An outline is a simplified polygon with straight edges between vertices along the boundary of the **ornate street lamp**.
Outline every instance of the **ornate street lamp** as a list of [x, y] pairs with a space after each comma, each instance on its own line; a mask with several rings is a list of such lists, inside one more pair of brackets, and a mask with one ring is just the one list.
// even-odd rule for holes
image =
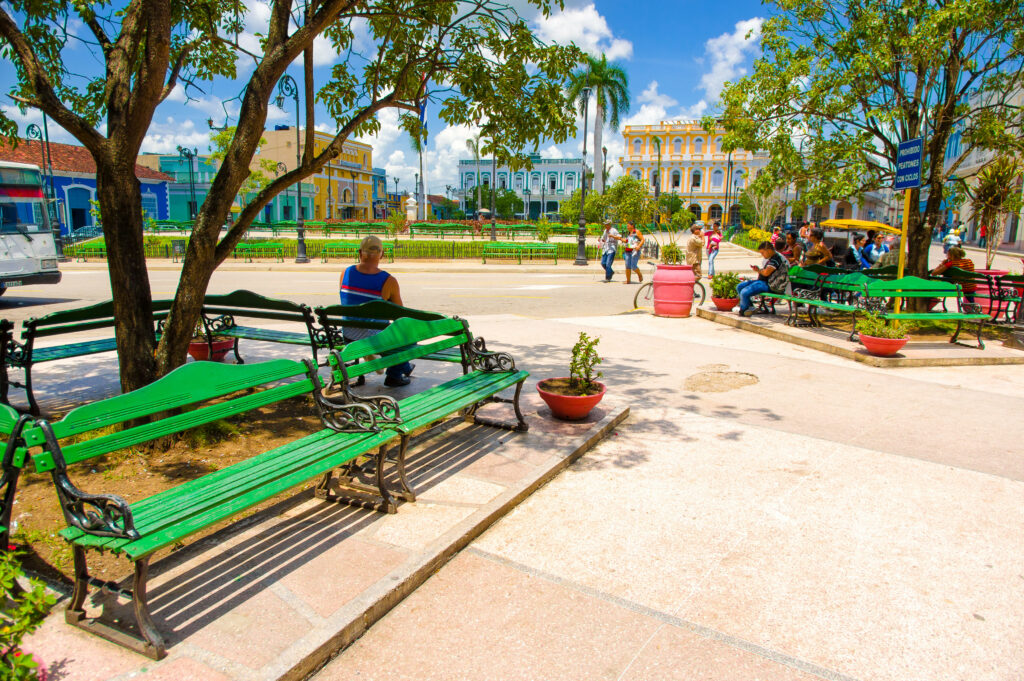
[[587, 119], [590, 90], [589, 84], [581, 90], [584, 99], [583, 114], [584, 122], [581, 185], [581, 195], [578, 232], [577, 237], [577, 254], [573, 265], [584, 266], [588, 265], [586, 254], [586, 221], [584, 212], [586, 192], [586, 155], [587, 133]]
[[[297, 168], [301, 167], [302, 163], [300, 132], [300, 120], [299, 97], [296, 81], [289, 75], [285, 74], [278, 82], [278, 95], [275, 102], [279, 108], [283, 109], [285, 98], [292, 97], [295, 103], [296, 113], [296, 144]], [[301, 177], [296, 181], [297, 193], [297, 250], [296, 263], [308, 263], [304, 232], [304, 220], [302, 212], [302, 200]]]
[[[492, 172], [490, 184], [491, 204], [491, 218], [490, 241], [496, 241], [496, 199], [497, 179], [496, 146], [492, 150]], [[495, 144], [492, 136], [492, 145]]]
[[396, 186], [395, 191], [396, 202], [398, 205], [397, 209], [400, 213], [402, 208], [400, 203], [400, 199], [398, 193], [399, 178], [395, 176], [394, 181]]
[[188, 161], [188, 172], [190, 188], [190, 200], [188, 209], [189, 219], [194, 221], [197, 210], [197, 206], [195, 190], [195, 181], [193, 171], [194, 161], [198, 153], [197, 147], [190, 150], [179, 145], [177, 149], [179, 153], [179, 158]]
[[[275, 169], [275, 173], [278, 175], [282, 174], [287, 173], [287, 166], [282, 162], [277, 162]], [[287, 189], [284, 193], [285, 198], [287, 198]]]
[[530, 201], [531, 194], [529, 186], [529, 178], [527, 178], [527, 185], [524, 190], [525, 200], [525, 214], [524, 219], [529, 221], [530, 217], [531, 208]]
[[63, 254], [63, 248], [59, 214], [56, 210], [55, 197], [54, 178], [48, 136], [47, 116], [43, 112], [43, 127], [42, 131], [37, 124], [30, 124], [26, 130], [26, 138], [40, 140], [40, 150], [42, 162], [40, 167], [44, 177], [44, 190], [47, 198], [46, 207], [51, 229], [53, 233], [56, 254], [59, 261], [64, 263], [70, 260]]

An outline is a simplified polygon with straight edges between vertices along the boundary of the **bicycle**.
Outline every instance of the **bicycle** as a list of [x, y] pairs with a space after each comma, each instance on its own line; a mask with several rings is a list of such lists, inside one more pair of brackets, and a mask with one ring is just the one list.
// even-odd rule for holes
[[[653, 274], [656, 269], [654, 264], [649, 263], [652, 267], [651, 280], [641, 285], [636, 292], [634, 299], [634, 309], [653, 309]], [[693, 306], [698, 307], [703, 304], [706, 299], [706, 290], [703, 284], [698, 279], [694, 284], [694, 289]]]

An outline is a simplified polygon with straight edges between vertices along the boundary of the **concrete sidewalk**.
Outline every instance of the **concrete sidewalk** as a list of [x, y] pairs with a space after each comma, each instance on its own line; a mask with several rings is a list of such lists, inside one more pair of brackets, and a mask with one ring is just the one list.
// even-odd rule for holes
[[[954, 679], [1019, 681], [1024, 664], [1024, 578], [1019, 559], [1024, 553], [1024, 460], [1019, 455], [1024, 429], [1019, 413], [1024, 393], [1024, 367], [875, 368], [699, 319], [670, 319], [633, 315], [534, 320], [512, 315], [468, 316], [473, 328], [495, 349], [512, 352], [535, 379], [566, 374], [570, 348], [581, 330], [598, 335], [609, 399], [631, 408], [630, 420], [471, 544], [320, 672], [321, 679], [872, 679]], [[152, 679], [193, 674], [197, 663], [228, 678], [272, 678], [288, 651], [259, 647], [240, 666], [189, 652], [188, 660], [149, 670]], [[307, 581], [291, 579], [286, 588], [324, 593], [349, 588], [355, 575], [343, 560]], [[40, 378], [37, 384], [96, 392], [112, 377], [75, 378], [72, 371], [64, 382]], [[253, 627], [249, 614], [263, 603], [245, 591], [229, 619], [239, 627]], [[311, 620], [283, 616], [270, 632], [272, 639]], [[237, 637], [211, 640], [232, 656], [253, 640]], [[138, 678], [138, 667], [127, 668], [73, 678]], [[424, 530], [402, 529], [410, 543]], [[565, 447], [561, 435], [549, 446]]]

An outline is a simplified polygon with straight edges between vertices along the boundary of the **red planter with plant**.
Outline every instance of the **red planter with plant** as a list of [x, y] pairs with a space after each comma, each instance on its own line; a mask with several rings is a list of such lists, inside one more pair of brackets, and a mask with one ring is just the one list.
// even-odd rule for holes
[[860, 333], [859, 338], [861, 343], [870, 354], [877, 356], [891, 356], [897, 354], [907, 343], [910, 337], [896, 338], [882, 338], [870, 336]]
[[579, 420], [585, 418], [602, 399], [606, 391], [606, 386], [596, 380], [603, 374], [593, 368], [602, 362], [595, 349], [600, 339], [592, 339], [585, 333], [581, 332], [578, 341], [572, 350], [569, 377], [548, 378], [537, 383], [538, 393], [548, 406], [555, 417], [564, 420]]
[[[209, 344], [204, 340], [196, 340], [189, 343], [188, 354], [198, 361], [206, 360], [220, 362], [234, 348], [234, 339], [228, 338], [226, 339], [215, 339]], [[212, 356], [210, 351], [212, 345]]]
[[909, 340], [906, 326], [897, 321], [889, 323], [877, 314], [869, 313], [857, 321], [857, 331], [860, 342], [870, 354], [877, 356], [891, 356], [896, 354], [906, 345]]
[[739, 304], [739, 298], [720, 298], [712, 296], [711, 300], [718, 311], [730, 311]]

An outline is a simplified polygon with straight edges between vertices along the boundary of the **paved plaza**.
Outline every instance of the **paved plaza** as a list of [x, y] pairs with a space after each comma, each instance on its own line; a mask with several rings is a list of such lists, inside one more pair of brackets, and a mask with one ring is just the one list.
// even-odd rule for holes
[[[535, 381], [567, 371], [568, 350], [581, 330], [600, 337], [609, 419], [628, 408], [628, 418], [444, 563], [336, 657], [323, 654], [315, 679], [857, 679], [925, 679], [1016, 680], [1024, 667], [1024, 460], [1020, 455], [1024, 366], [878, 368], [701, 319], [665, 319], [629, 312], [634, 287], [598, 283], [598, 267], [402, 263], [396, 266], [407, 305], [463, 315], [492, 348], [512, 353]], [[63, 679], [298, 679], [307, 673], [288, 637], [318, 630], [336, 604], [368, 588], [360, 559], [391, 570], [437, 535], [441, 516], [463, 520], [548, 452], [562, 458], [578, 446], [575, 434], [553, 428], [544, 408], [530, 398], [531, 443], [458, 469], [456, 476], [369, 530], [344, 511], [325, 511], [303, 499], [223, 545], [190, 556], [216, 573], [220, 564], [208, 551], [227, 551], [246, 564], [245, 544], [286, 522], [316, 524], [319, 537], [344, 539], [346, 548], [296, 555], [270, 541], [259, 549], [264, 580], [231, 592], [231, 563], [199, 613], [170, 617], [177, 641], [166, 660], [156, 664], [66, 627], [58, 611], [29, 645]], [[218, 270], [210, 292], [242, 288], [312, 304], [334, 303], [338, 267], [255, 266]], [[35, 381], [44, 412], [117, 391], [115, 359], [110, 354], [39, 366]], [[6, 317], [18, 318], [101, 300], [107, 292], [101, 263], [69, 264], [62, 285], [11, 292], [0, 301]], [[301, 355], [301, 350], [248, 342], [247, 359]], [[170, 295], [177, 277], [175, 269], [153, 269], [153, 295]], [[441, 380], [458, 367], [423, 367], [410, 390]], [[166, 604], [185, 588], [170, 565], [164, 583]]]

